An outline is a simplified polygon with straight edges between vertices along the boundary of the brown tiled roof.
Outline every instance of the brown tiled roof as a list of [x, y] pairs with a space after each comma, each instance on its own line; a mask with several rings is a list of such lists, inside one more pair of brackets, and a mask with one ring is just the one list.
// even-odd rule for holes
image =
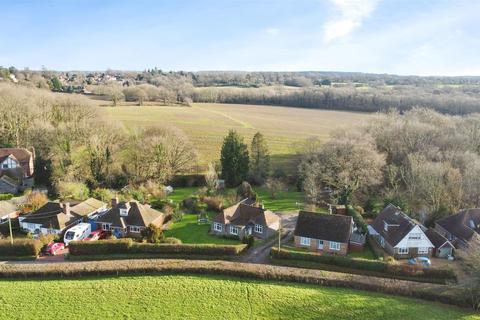
[[447, 243], [447, 245], [453, 248], [455, 247], [448, 241], [448, 239], [443, 236], [435, 230], [433, 228], [429, 228], [425, 233], [428, 238], [434, 246], [437, 249], [441, 247], [446, 243]]
[[45, 228], [50, 228], [62, 230], [64, 228], [80, 218], [80, 217], [72, 212], [71, 215], [68, 215], [63, 212], [63, 207], [61, 203], [55, 202], [48, 202], [36, 211], [30, 214], [21, 221], [27, 223], [41, 224]]
[[97, 220], [100, 223], [110, 223], [114, 227], [124, 228], [127, 226], [137, 226], [146, 227], [150, 224], [164, 218], [164, 214], [161, 212], [154, 209], [147, 205], [143, 205], [135, 201], [128, 202], [129, 207], [127, 216], [120, 216], [120, 208], [123, 208], [127, 207], [125, 202], [121, 202], [117, 205], [109, 210]]
[[[385, 240], [389, 244], [392, 246], [396, 246], [417, 224], [414, 220], [409, 217], [398, 208], [392, 204], [389, 204], [383, 209], [375, 219], [371, 225]], [[384, 230], [384, 225], [385, 221], [389, 226], [387, 231]]]
[[223, 224], [228, 223], [240, 226], [244, 226], [250, 223], [258, 224], [264, 226], [268, 226], [274, 223], [279, 221], [280, 218], [275, 214], [269, 210], [265, 210], [259, 207], [254, 207], [241, 202], [225, 209], [220, 213], [213, 219], [214, 222], [218, 222]]
[[297, 223], [295, 228], [294, 235], [304, 237], [337, 242], [344, 243], [348, 243], [351, 235], [353, 220], [351, 216], [331, 214], [323, 214], [304, 211], [300, 211], [298, 217]]
[[465, 241], [470, 241], [475, 232], [479, 233], [480, 217], [480, 209], [476, 208], [474, 209], [469, 209], [463, 210], [455, 214], [441, 219], [436, 221], [436, 223], [456, 237], [461, 239]]
[[71, 208], [71, 212], [72, 212], [80, 216], [87, 216], [91, 214], [101, 208], [107, 206], [107, 204], [99, 200], [93, 198], [89, 198], [89, 199], [83, 201], [77, 204], [73, 207]]

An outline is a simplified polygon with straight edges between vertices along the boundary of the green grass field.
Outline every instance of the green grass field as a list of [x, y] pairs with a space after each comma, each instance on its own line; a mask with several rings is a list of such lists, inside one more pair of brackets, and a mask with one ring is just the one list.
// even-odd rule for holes
[[477, 319], [465, 310], [427, 302], [372, 293], [344, 289], [320, 287], [308, 285], [267, 282], [208, 276], [174, 276], [154, 276], [103, 278], [90, 278], [59, 280], [32, 280], [0, 281], [0, 295], [2, 308], [0, 319], [169, 319], [355, 319], [438, 319]]
[[270, 106], [215, 104], [196, 104], [192, 107], [172, 106], [132, 106], [104, 107], [100, 109], [110, 120], [123, 122], [127, 130], [137, 127], [162, 126], [173, 126], [183, 130], [199, 151], [199, 165], [205, 165], [211, 161], [218, 160], [223, 139], [230, 129], [234, 129], [243, 135], [248, 143], [256, 132], [260, 131], [266, 136], [272, 156], [272, 162], [292, 171], [292, 163], [299, 143], [312, 135], [326, 141], [332, 131], [360, 124], [369, 118], [371, 114], [349, 112]]
[[[174, 237], [180, 239], [184, 243], [207, 244], [238, 244], [241, 242], [235, 240], [227, 239], [207, 234], [210, 229], [210, 223], [206, 224], [197, 224], [197, 215], [193, 214], [185, 214], [182, 220], [177, 222], [173, 223], [169, 230], [165, 230], [164, 235], [167, 237]], [[209, 213], [209, 219], [211, 220], [215, 215], [215, 213]]]

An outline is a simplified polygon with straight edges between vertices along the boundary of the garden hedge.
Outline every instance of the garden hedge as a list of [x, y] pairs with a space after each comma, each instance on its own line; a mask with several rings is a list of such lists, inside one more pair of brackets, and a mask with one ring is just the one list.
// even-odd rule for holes
[[368, 231], [367, 224], [364, 220], [361, 214], [352, 207], [350, 206], [348, 206], [347, 210], [347, 214], [351, 216], [352, 216], [353, 219], [357, 227], [361, 229], [364, 232], [362, 233], [367, 233]]
[[373, 272], [379, 275], [383, 274], [388, 277], [393, 278], [407, 278], [418, 281], [437, 282], [456, 281], [456, 275], [451, 269], [440, 269], [426, 268], [416, 274], [412, 274], [402, 269], [402, 265], [393, 264], [385, 261], [361, 259], [359, 258], [351, 258], [342, 256], [326, 255], [320, 255], [315, 253], [301, 252], [275, 248], [272, 248], [271, 253], [272, 258], [283, 260], [291, 260], [315, 262], [344, 268], [362, 270], [369, 272]]
[[246, 249], [247, 244], [231, 245], [197, 244], [174, 244], [162, 243], [158, 244], [144, 243], [139, 243], [135, 242], [131, 239], [120, 239], [118, 240], [105, 240], [89, 242], [71, 242], [69, 246], [71, 255], [97, 255], [120, 254], [163, 254], [181, 254], [226, 256], [227, 255], [237, 255]]
[[9, 240], [0, 240], [0, 257], [25, 257], [38, 256], [43, 245], [38, 240], [26, 239], [19, 240], [14, 240], [13, 246]]

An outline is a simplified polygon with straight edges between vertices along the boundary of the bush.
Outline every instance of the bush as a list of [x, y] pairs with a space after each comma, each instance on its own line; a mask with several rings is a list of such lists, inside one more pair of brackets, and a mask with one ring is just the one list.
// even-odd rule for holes
[[0, 201], [9, 200], [13, 198], [14, 196], [13, 194], [9, 193], [0, 193]]
[[48, 202], [48, 198], [46, 194], [41, 192], [35, 191], [28, 193], [28, 194], [26, 198], [26, 203], [28, 204], [32, 211], [35, 211], [44, 205]]
[[88, 187], [84, 184], [80, 182], [68, 182], [60, 181], [57, 185], [57, 191], [59, 198], [63, 200], [65, 199], [86, 200], [89, 196], [89, 191]]
[[91, 192], [91, 196], [96, 199], [108, 203], [110, 203], [111, 199], [115, 197], [116, 196], [114, 192], [112, 190], [103, 188], [96, 188]]
[[[121, 239], [119, 240], [102, 240], [90, 242], [71, 242], [69, 246], [71, 255], [97, 255], [120, 254], [138, 254], [142, 253], [157, 254], [179, 254], [202, 255], [213, 255], [217, 256], [236, 255], [240, 253], [246, 248], [246, 244], [232, 245], [198, 244], [148, 243], [137, 243], [132, 241], [132, 239]], [[169, 238], [172, 243], [179, 239]]]
[[41, 234], [38, 239], [41, 243], [42, 245], [46, 245], [54, 241], [59, 239], [58, 235], [54, 234], [46, 234], [48, 235]]
[[242, 243], [246, 244], [247, 246], [247, 248], [249, 248], [253, 247], [254, 243], [254, 241], [255, 241], [253, 236], [252, 235], [248, 235], [250, 236], [247, 236], [242, 239]]
[[168, 237], [164, 239], [163, 239], [162, 243], [169, 244], [182, 244], [182, 241], [180, 239], [172, 237]]
[[359, 269], [380, 272], [387, 272], [389, 264], [385, 262], [380, 261], [356, 258], [351, 258], [342, 256], [326, 255], [321, 255], [313, 253], [290, 251], [276, 248], [272, 248], [271, 253], [272, 257], [281, 259], [310, 261], [317, 262], [325, 264], [334, 265], [341, 267]]
[[203, 202], [206, 204], [207, 208], [208, 211], [221, 212], [223, 209], [223, 197], [219, 196], [213, 196], [209, 197], [204, 197]]
[[38, 256], [42, 247], [41, 242], [37, 240], [33, 240], [29, 239], [25, 240], [14, 240], [13, 246], [9, 240], [0, 240], [0, 256], [5, 257], [13, 257], [34, 256]]
[[364, 220], [361, 214], [357, 211], [351, 207], [349, 206], [347, 209], [347, 211], [348, 215], [352, 216], [353, 219], [356, 225], [363, 233], [367, 233], [368, 231], [367, 224]]
[[116, 254], [127, 253], [133, 242], [132, 239], [127, 238], [125, 239], [120, 239], [92, 241], [73, 241], [69, 243], [69, 253], [72, 255], [87, 255]]
[[164, 236], [163, 237], [163, 232], [161, 228], [153, 224], [150, 224], [149, 226], [141, 231], [141, 233], [143, 240], [145, 240], [150, 243], [160, 243], [162, 240]]
[[237, 197], [241, 199], [250, 198], [248, 199], [256, 200], [256, 194], [253, 189], [249, 182], [244, 181], [238, 186], [237, 191]]

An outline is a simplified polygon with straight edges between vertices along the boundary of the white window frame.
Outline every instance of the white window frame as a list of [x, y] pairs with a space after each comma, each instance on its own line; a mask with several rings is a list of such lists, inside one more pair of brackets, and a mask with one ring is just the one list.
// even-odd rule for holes
[[141, 231], [141, 227], [137, 226], [129, 226], [130, 232], [135, 233], [140, 233]]
[[311, 239], [307, 237], [300, 237], [300, 245], [305, 246], [310, 246], [311, 242]]
[[110, 229], [110, 224], [106, 223], [102, 223], [102, 230], [105, 231], [109, 231]]
[[324, 241], [322, 240], [318, 240], [317, 247], [318, 249], [323, 250], [324, 248]]
[[409, 253], [409, 248], [398, 248], [397, 250], [398, 254], [403, 255], [405, 255]]
[[331, 241], [330, 240], [329, 245], [330, 250], [336, 251], [340, 251], [341, 249], [341, 243]]
[[239, 227], [232, 225], [230, 225], [229, 231], [230, 229], [230, 234], [234, 235], [238, 235], [239, 233]]
[[263, 233], [263, 226], [258, 224], [255, 224], [254, 231], [257, 233]]
[[223, 227], [222, 224], [215, 222], [214, 223], [213, 227], [214, 231], [221, 232], [223, 231]]
[[419, 233], [411, 233], [410, 235], [409, 233], [409, 238], [407, 239], [412, 240], [421, 240], [421, 234]]
[[420, 254], [428, 254], [429, 252], [429, 248], [427, 247], [419, 247], [417, 253]]

